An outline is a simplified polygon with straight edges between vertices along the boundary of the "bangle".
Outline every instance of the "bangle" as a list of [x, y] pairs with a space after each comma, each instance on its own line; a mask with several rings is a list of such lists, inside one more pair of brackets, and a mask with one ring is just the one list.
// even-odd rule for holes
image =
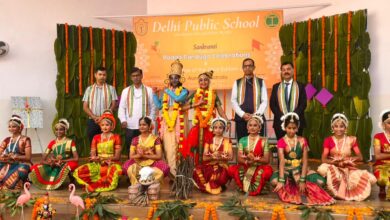
[[306, 178], [304, 177], [300, 177], [299, 182], [305, 183], [306, 182]]
[[287, 181], [283, 178], [278, 178], [278, 182], [283, 183], [285, 183]]

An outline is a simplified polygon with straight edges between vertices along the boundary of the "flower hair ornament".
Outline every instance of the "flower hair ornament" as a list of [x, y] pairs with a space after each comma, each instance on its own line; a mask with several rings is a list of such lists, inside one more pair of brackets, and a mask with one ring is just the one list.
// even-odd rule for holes
[[220, 122], [223, 124], [224, 128], [226, 128], [228, 123], [224, 118], [220, 117], [218, 117], [214, 118], [211, 122], [210, 130], [211, 132], [214, 128], [215, 123]]
[[105, 120], [110, 122], [112, 125], [112, 130], [114, 130], [116, 126], [116, 121], [114, 115], [113, 116], [112, 111], [108, 110], [105, 110], [103, 114], [100, 116], [101, 120]]
[[388, 120], [390, 120], [390, 109], [387, 109], [385, 110], [380, 113], [380, 117], [379, 119], [380, 121], [378, 123], [379, 128], [384, 130], [384, 128], [383, 123], [384, 123]]
[[55, 127], [59, 127], [58, 126], [62, 127], [66, 130], [68, 130], [70, 126], [69, 121], [68, 123], [67, 119], [63, 118], [62, 119], [58, 119], [60, 120], [55, 124]]
[[289, 122], [294, 122], [294, 118], [296, 122], [297, 120], [297, 124], [298, 128], [300, 124], [299, 122], [300, 118], [299, 120], [299, 115], [294, 112], [289, 112], [287, 113], [280, 118], [281, 122], [282, 122], [281, 127], [284, 132], [285, 130], [285, 124], [286, 120], [290, 115], [291, 117]]
[[248, 121], [248, 122], [252, 120], [253, 120], [257, 121], [260, 125], [264, 124], [264, 121], [260, 114], [256, 114], [252, 115], [252, 116]]
[[344, 114], [340, 113], [335, 113], [337, 114], [334, 114], [331, 120], [331, 126], [333, 126], [335, 122], [339, 121], [337, 120], [342, 120], [342, 121], [346, 127], [348, 127], [349, 122], [347, 118]]
[[198, 78], [202, 76], [203, 75], [207, 76], [209, 79], [212, 79], [214, 71], [212, 70], [210, 70], [210, 71], [202, 73], [198, 75]]
[[22, 123], [22, 118], [18, 115], [14, 115], [16, 114], [12, 115], [10, 119], [9, 118], [9, 123], [15, 124], [16, 125], [20, 127], [20, 130], [23, 130], [24, 126], [23, 121]]

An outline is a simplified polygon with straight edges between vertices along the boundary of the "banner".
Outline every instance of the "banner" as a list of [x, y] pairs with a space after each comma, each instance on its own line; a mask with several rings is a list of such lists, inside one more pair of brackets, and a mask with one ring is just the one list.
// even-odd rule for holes
[[275, 83], [280, 81], [280, 57], [282, 53], [279, 38], [279, 29], [283, 23], [283, 13], [280, 9], [276, 11], [258, 11], [195, 15], [175, 16], [163, 16], [137, 17], [133, 18], [134, 27], [133, 31], [137, 40], [136, 66], [144, 70], [143, 82], [147, 85], [153, 87], [161, 87], [166, 86], [167, 75], [170, 70], [170, 64], [178, 58], [184, 66], [184, 86], [189, 89], [198, 89], [198, 75], [203, 72], [213, 70], [214, 74], [211, 86], [216, 89], [231, 89], [234, 81], [239, 78], [243, 77], [242, 64], [243, 59], [250, 57], [256, 61], [255, 75], [265, 79], [267, 87], [271, 87]]

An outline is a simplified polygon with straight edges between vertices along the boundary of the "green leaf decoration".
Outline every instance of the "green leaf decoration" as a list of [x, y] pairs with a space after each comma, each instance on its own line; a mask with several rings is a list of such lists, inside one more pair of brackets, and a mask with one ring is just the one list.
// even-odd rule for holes
[[[303, 134], [307, 139], [311, 149], [309, 157], [320, 158], [322, 151], [322, 143], [325, 138], [331, 134], [330, 119], [332, 115], [339, 112], [345, 113], [350, 120], [348, 134], [357, 136], [360, 147], [365, 156], [364, 159], [368, 159], [368, 150], [371, 143], [372, 120], [368, 115], [370, 105], [368, 96], [371, 86], [369, 68], [371, 61], [371, 54], [369, 46], [370, 40], [370, 36], [367, 30], [367, 10], [354, 11], [352, 16], [351, 39], [351, 86], [347, 86], [347, 65], [346, 61], [347, 51], [348, 13], [343, 13], [338, 16], [338, 36], [334, 35], [334, 15], [326, 17], [325, 28], [325, 65], [326, 75], [325, 87], [334, 95], [332, 100], [324, 107], [315, 99], [308, 100], [305, 112], [306, 124]], [[322, 56], [321, 43], [322, 29], [321, 18], [316, 19], [312, 19], [311, 38], [311, 57], [312, 85], [319, 91], [322, 87]], [[308, 54], [307, 21], [297, 23], [297, 55], [296, 60], [297, 80], [303, 83], [307, 83]], [[279, 38], [281, 42], [283, 53], [281, 57], [281, 61], [292, 61], [293, 24], [291, 23], [281, 26], [279, 33]], [[334, 40], [336, 36], [338, 39], [338, 48], [337, 52], [338, 66], [337, 70], [338, 86], [338, 90], [334, 92], [334, 84], [335, 80], [334, 73], [334, 54]], [[318, 215], [321, 219], [326, 219], [329, 217], [326, 212]]]
[[[86, 88], [90, 85], [90, 77], [91, 59], [89, 27], [82, 27], [81, 39], [82, 49], [82, 75], [80, 80], [79, 74], [78, 33], [78, 29], [76, 25], [69, 25], [68, 33], [69, 47], [68, 53], [69, 65], [69, 93], [65, 94], [65, 24], [57, 24], [57, 37], [54, 42], [54, 49], [57, 65], [57, 77], [56, 81], [57, 97], [55, 105], [57, 113], [53, 123], [57, 123], [58, 118], [67, 118], [71, 125], [68, 135], [76, 141], [78, 151], [81, 157], [89, 156], [90, 151], [89, 142], [86, 132], [86, 123], [87, 117], [83, 110], [83, 103], [82, 101], [83, 95], [80, 96], [79, 87], [79, 81], [82, 80], [82, 93], [84, 93]], [[115, 31], [115, 42], [116, 60], [112, 60], [112, 34], [111, 30], [106, 30], [106, 67], [108, 75], [107, 82], [112, 84], [113, 73], [112, 64], [116, 62], [117, 85], [116, 90], [120, 93], [124, 87], [123, 74], [123, 43], [123, 31]], [[103, 64], [102, 60], [103, 56], [102, 51], [102, 29], [98, 28], [93, 28], [93, 66], [94, 70]], [[135, 37], [132, 32], [126, 32], [127, 38], [127, 58], [126, 62], [128, 70], [134, 66], [135, 62], [134, 54], [136, 50], [137, 45]], [[119, 124], [114, 132], [121, 132]], [[108, 212], [103, 211], [104, 215], [113, 216]]]

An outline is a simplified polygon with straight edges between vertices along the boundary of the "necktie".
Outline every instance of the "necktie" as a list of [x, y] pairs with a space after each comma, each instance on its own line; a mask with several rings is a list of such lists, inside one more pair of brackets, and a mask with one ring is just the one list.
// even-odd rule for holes
[[288, 113], [289, 111], [290, 113], [290, 101], [288, 93], [288, 87], [290, 83], [285, 83], [285, 90], [284, 88], [285, 92], [284, 90], [285, 94], [284, 93], [285, 97], [285, 101]]

